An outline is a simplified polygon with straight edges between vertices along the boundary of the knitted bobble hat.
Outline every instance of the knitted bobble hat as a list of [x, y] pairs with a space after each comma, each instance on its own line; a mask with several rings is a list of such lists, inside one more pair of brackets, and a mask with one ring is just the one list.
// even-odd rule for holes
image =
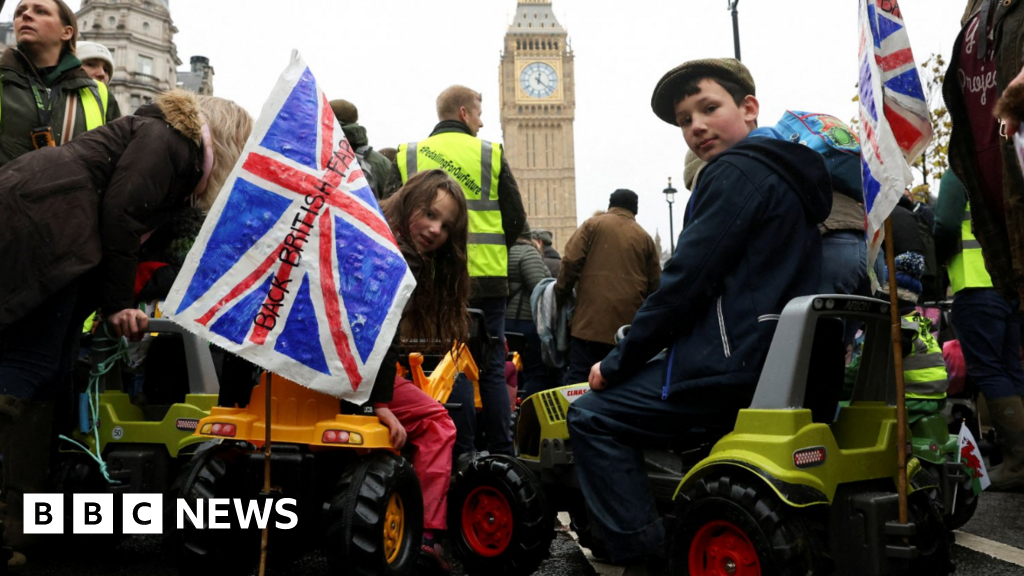
[[[923, 289], [921, 281], [925, 267], [925, 258], [920, 252], [905, 252], [896, 256], [895, 260], [897, 296], [900, 300], [916, 304]], [[879, 280], [881, 292], [887, 295], [889, 294], [888, 267], [884, 266], [885, 276]]]

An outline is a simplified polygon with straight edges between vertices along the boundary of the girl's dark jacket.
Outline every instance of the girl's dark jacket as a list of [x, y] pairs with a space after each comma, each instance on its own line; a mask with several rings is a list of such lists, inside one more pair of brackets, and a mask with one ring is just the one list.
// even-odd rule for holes
[[670, 349], [663, 382], [668, 393], [708, 386], [756, 384], [784, 306], [795, 297], [813, 294], [819, 286], [822, 261], [821, 241], [818, 226], [829, 214], [832, 197], [831, 181], [822, 157], [810, 148], [786, 141], [750, 136], [713, 159], [701, 173], [699, 182], [690, 200], [676, 250], [662, 272], [660, 288], [650, 295], [635, 315], [629, 334], [601, 363], [601, 374], [611, 386], [627, 380], [664, 348]]
[[158, 227], [186, 202], [202, 175], [200, 108], [195, 96], [187, 91], [174, 90], [160, 96], [154, 104], [139, 108], [134, 116], [128, 116], [84, 134], [62, 146], [29, 152], [0, 168], [0, 214], [4, 214], [4, 224], [0, 229], [0, 270], [4, 270], [0, 288], [0, 332], [46, 300], [51, 294], [93, 270], [102, 310], [111, 313], [134, 306], [134, 286], [138, 252], [144, 235]]

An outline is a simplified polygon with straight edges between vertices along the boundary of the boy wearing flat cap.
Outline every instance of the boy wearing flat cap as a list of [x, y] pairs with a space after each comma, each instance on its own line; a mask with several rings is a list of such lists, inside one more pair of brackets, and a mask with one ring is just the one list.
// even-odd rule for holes
[[665, 534], [644, 469], [642, 447], [660, 441], [685, 440], [693, 428], [732, 429], [738, 410], [749, 405], [781, 312], [788, 300], [817, 291], [822, 260], [819, 224], [829, 215], [832, 194], [830, 178], [820, 154], [802, 145], [774, 138], [770, 130], [756, 130], [759, 107], [749, 69], [733, 58], [689, 61], [668, 72], [655, 86], [651, 108], [660, 119], [681, 129], [687, 146], [705, 163], [687, 206], [676, 250], [662, 272], [660, 288], [646, 300], [633, 319], [630, 332], [606, 358], [592, 368], [589, 380], [592, 391], [573, 403], [567, 416], [580, 483], [612, 562], [628, 563], [663, 553]]

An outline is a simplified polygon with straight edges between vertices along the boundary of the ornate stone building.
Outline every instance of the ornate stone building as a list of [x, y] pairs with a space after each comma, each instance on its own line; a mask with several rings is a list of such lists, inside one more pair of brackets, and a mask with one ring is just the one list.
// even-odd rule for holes
[[577, 229], [573, 125], [575, 106], [574, 56], [568, 41], [567, 32], [556, 20], [550, 0], [519, 0], [515, 17], [507, 32], [500, 64], [501, 118], [504, 145], [508, 161], [519, 186], [531, 228], [551, 230], [555, 248], [561, 252], [570, 236]]
[[114, 72], [109, 86], [124, 114], [130, 114], [141, 105], [150, 102], [158, 93], [175, 87], [177, 83], [176, 68], [182, 64], [172, 39], [176, 31], [169, 12], [168, 0], [83, 0], [77, 15], [81, 39], [101, 43], [109, 48], [114, 58]]
[[173, 39], [176, 32], [169, 10], [169, 0], [83, 0], [77, 15], [81, 39], [101, 43], [109, 48], [114, 58], [114, 73], [110, 83], [111, 92], [117, 100], [123, 114], [130, 114], [141, 105], [150, 102], [158, 93], [183, 84], [198, 93], [213, 95], [212, 81], [213, 71], [205, 57], [193, 57], [190, 71], [182, 73], [186, 82], [179, 82], [177, 67], [181, 65]]

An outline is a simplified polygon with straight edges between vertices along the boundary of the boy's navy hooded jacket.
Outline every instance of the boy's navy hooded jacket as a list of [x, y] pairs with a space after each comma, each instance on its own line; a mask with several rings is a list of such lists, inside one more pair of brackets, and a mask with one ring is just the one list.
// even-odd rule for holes
[[756, 385], [783, 307], [793, 298], [814, 293], [819, 285], [822, 256], [819, 226], [831, 210], [832, 186], [824, 161], [818, 153], [802, 145], [769, 138], [750, 136], [716, 157], [704, 168], [688, 205], [676, 251], [663, 269], [660, 289], [650, 295], [635, 316], [629, 334], [601, 363], [601, 374], [611, 386], [628, 379], [662, 349], [669, 348], [664, 378], [665, 394], [712, 385]]

